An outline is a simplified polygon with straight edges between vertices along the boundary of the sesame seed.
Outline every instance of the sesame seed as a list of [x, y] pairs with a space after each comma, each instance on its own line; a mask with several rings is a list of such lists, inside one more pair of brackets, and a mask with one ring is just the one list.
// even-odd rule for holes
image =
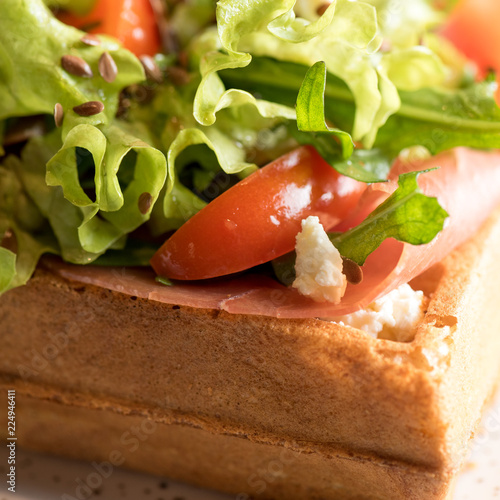
[[144, 214], [148, 213], [150, 209], [152, 204], [153, 198], [151, 194], [147, 192], [143, 192], [139, 197], [138, 202], [139, 211], [144, 215]]
[[56, 103], [54, 109], [54, 119], [56, 127], [61, 127], [63, 122], [64, 114], [63, 106], [59, 103]]
[[93, 72], [87, 62], [81, 58], [77, 56], [71, 55], [64, 55], [61, 59], [61, 64], [64, 70], [73, 75], [82, 77], [86, 78], [90, 78], [93, 76]]
[[107, 52], [103, 52], [99, 60], [98, 66], [99, 72], [102, 77], [106, 82], [110, 83], [115, 80], [118, 73], [118, 69], [116, 64], [114, 60], [111, 55]]
[[163, 80], [163, 76], [161, 71], [152, 57], [147, 55], [143, 55], [139, 57], [139, 58], [144, 68], [147, 79], [151, 80], [157, 83], [161, 83]]
[[88, 117], [99, 113], [104, 110], [104, 104], [99, 101], [89, 101], [77, 106], [76, 105], [73, 109], [74, 112], [81, 116]]
[[81, 37], [80, 41], [85, 44], [91, 46], [99, 46], [101, 43], [100, 39], [96, 36], [88, 33]]

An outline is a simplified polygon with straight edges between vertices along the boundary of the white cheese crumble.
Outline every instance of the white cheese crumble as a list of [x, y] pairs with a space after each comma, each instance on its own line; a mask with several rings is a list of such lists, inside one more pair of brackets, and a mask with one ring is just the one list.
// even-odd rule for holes
[[347, 325], [364, 331], [376, 338], [383, 338], [403, 342], [413, 340], [415, 327], [424, 314], [424, 295], [422, 291], [414, 291], [408, 284], [404, 284], [371, 304], [366, 308], [348, 315], [329, 319], [343, 325]]
[[329, 239], [317, 216], [310, 216], [302, 222], [302, 230], [296, 235], [296, 261], [295, 266], [296, 278], [292, 285], [302, 294], [320, 302], [328, 301], [338, 305], [345, 292], [347, 282], [346, 277], [342, 272], [343, 267], [341, 255]]

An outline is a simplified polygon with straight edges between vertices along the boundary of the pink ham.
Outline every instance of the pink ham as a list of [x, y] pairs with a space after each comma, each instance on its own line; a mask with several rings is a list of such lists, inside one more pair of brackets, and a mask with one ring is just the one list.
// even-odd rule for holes
[[190, 283], [182, 282], [169, 287], [155, 283], [153, 273], [149, 270], [126, 269], [122, 271], [114, 269], [91, 266], [74, 266], [48, 261], [50, 268], [66, 278], [103, 287], [156, 301], [199, 308], [215, 308], [238, 314], [254, 314], [286, 318], [331, 317], [347, 314], [363, 308], [375, 300], [402, 284], [407, 282], [443, 258], [453, 249], [464, 242], [476, 232], [496, 206], [500, 205], [500, 152], [482, 152], [458, 148], [415, 165], [410, 165], [396, 162], [391, 171], [391, 183], [369, 187], [372, 193], [364, 198], [364, 204], [359, 207], [359, 213], [367, 213], [367, 208], [373, 209], [374, 199], [382, 200], [397, 186], [396, 179], [399, 174], [408, 171], [440, 167], [419, 177], [419, 185], [425, 194], [438, 197], [441, 204], [450, 214], [443, 231], [428, 245], [415, 246], [388, 239], [370, 256], [363, 267], [364, 279], [360, 285], [349, 285], [341, 304], [317, 303], [299, 294], [296, 290], [282, 286], [269, 277], [248, 274], [240, 277], [232, 277], [222, 280]]

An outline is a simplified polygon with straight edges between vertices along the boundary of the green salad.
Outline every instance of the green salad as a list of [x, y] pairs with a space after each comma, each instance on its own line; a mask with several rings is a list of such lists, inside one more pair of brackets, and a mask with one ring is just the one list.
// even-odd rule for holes
[[[396, 10], [389, 0], [335, 0], [329, 5], [319, 1], [266, 0], [165, 2], [162, 38], [175, 37], [175, 41], [148, 58], [133, 54], [108, 33], [86, 38], [86, 33], [57, 19], [62, 5], [76, 16], [94, 6], [93, 1], [4, 0], [0, 22], [0, 217], [0, 293], [28, 282], [42, 254], [56, 254], [73, 264], [146, 265], [165, 238], [217, 196], [264, 165], [300, 145], [312, 145], [330, 165], [340, 173], [366, 183], [384, 181], [395, 158], [401, 154], [425, 156], [458, 146], [500, 148], [500, 110], [494, 101], [495, 78], [477, 79], [472, 66], [437, 31], [445, 15], [423, 0], [401, 2]], [[414, 176], [400, 179], [400, 191], [384, 209], [396, 216], [404, 241], [429, 241], [441, 229], [445, 216], [424, 236], [423, 223], [410, 232], [412, 219], [428, 212], [429, 222], [435, 221], [437, 207], [417, 214], [418, 187]], [[344, 255], [360, 253], [356, 260], [363, 261], [371, 248], [358, 250], [372, 229], [368, 222], [362, 236], [343, 237]]]

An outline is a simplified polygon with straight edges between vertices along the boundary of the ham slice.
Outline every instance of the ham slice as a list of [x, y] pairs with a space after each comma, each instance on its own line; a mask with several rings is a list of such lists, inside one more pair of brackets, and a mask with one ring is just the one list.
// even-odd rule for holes
[[299, 294], [296, 290], [282, 286], [270, 277], [252, 274], [211, 281], [186, 283], [178, 281], [172, 288], [155, 283], [153, 271], [146, 269], [117, 269], [92, 266], [74, 266], [50, 260], [46, 261], [51, 270], [66, 278], [165, 303], [192, 307], [220, 309], [236, 314], [253, 314], [285, 318], [331, 317], [348, 314], [365, 307], [373, 301], [412, 279], [445, 257], [449, 252], [474, 235], [500, 201], [500, 152], [481, 152], [460, 147], [416, 164], [397, 162], [393, 165], [388, 183], [370, 187], [357, 212], [364, 215], [374, 208], [374, 199], [378, 203], [397, 187], [397, 178], [400, 173], [439, 167], [438, 169], [420, 174], [418, 182], [423, 192], [430, 196], [436, 196], [450, 215], [442, 232], [428, 245], [414, 246], [389, 239], [370, 255], [363, 267], [364, 279], [360, 285], [348, 285], [347, 291], [340, 304], [317, 303]]

